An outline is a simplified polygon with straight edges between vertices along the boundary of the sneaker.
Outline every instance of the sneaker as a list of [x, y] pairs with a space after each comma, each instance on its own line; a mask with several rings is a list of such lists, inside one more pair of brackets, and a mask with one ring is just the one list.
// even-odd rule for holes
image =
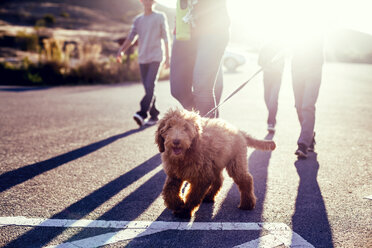
[[269, 130], [267, 131], [272, 133], [275, 132], [275, 125], [273, 124], [268, 124], [267, 130]]
[[307, 150], [309, 152], [314, 152], [315, 148], [316, 141], [315, 140], [315, 133], [314, 131], [314, 135], [311, 143]]
[[298, 157], [300, 159], [306, 159], [307, 157], [307, 146], [304, 144], [300, 143], [298, 146], [298, 148], [295, 152], [295, 153]]
[[151, 118], [147, 120], [145, 124], [146, 126], [150, 126], [154, 125], [158, 122], [158, 118], [155, 118], [151, 117]]
[[139, 126], [143, 126], [144, 124], [144, 118], [138, 114], [137, 113], [133, 115], [133, 118]]

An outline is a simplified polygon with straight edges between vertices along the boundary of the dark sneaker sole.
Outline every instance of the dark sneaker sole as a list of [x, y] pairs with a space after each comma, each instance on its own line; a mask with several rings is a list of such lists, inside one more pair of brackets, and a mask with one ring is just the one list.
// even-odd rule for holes
[[135, 116], [133, 118], [138, 125], [140, 126], [144, 125], [143, 124], [140, 119]]

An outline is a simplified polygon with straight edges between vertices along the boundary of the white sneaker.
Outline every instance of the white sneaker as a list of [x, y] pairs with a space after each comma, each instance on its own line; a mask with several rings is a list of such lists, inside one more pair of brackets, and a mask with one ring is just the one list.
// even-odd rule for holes
[[145, 124], [147, 126], [151, 126], [157, 124], [158, 120], [158, 119], [151, 118], [147, 120]]
[[267, 132], [271, 132], [274, 133], [275, 131], [275, 125], [273, 124], [268, 124], [267, 130], [269, 131]]
[[139, 126], [143, 126], [144, 125], [144, 121], [143, 117], [136, 113], [136, 114], [133, 115], [133, 118]]

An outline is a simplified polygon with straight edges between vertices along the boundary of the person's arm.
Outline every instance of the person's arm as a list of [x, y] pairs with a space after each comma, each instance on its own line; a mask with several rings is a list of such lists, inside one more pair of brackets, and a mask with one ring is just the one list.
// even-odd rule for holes
[[122, 52], [125, 52], [134, 42], [135, 41], [128, 39], [130, 38], [127, 38], [120, 47], [118, 51], [116, 56], [117, 62], [121, 62], [122, 56]]
[[135, 19], [132, 26], [130, 31], [122, 45], [120, 47], [116, 55], [117, 62], [121, 62], [122, 56], [122, 52], [125, 52], [136, 40], [135, 38], [137, 34], [137, 22], [138, 18], [135, 18]]
[[170, 61], [169, 50], [169, 46], [168, 42], [164, 42], [165, 48], [165, 60], [164, 65], [165, 69], [168, 69], [170, 66]]
[[164, 66], [166, 69], [169, 68], [170, 64], [169, 47], [169, 39], [170, 41], [169, 34], [169, 29], [167, 19], [167, 17], [163, 14], [162, 32], [162, 38], [164, 42], [165, 50], [165, 59]]

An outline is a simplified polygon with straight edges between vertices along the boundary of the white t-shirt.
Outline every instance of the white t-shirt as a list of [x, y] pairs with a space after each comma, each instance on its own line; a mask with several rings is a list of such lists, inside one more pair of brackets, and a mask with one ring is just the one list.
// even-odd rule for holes
[[138, 61], [141, 65], [142, 64], [154, 62], [161, 62], [163, 59], [163, 54], [161, 42], [162, 38], [166, 44], [169, 40], [168, 31], [168, 26], [167, 19], [164, 13], [154, 11], [152, 14], [148, 15], [141, 14], [137, 16], [134, 20], [131, 30], [128, 37], [129, 40], [133, 41], [138, 34], [138, 54], [139, 52]]

